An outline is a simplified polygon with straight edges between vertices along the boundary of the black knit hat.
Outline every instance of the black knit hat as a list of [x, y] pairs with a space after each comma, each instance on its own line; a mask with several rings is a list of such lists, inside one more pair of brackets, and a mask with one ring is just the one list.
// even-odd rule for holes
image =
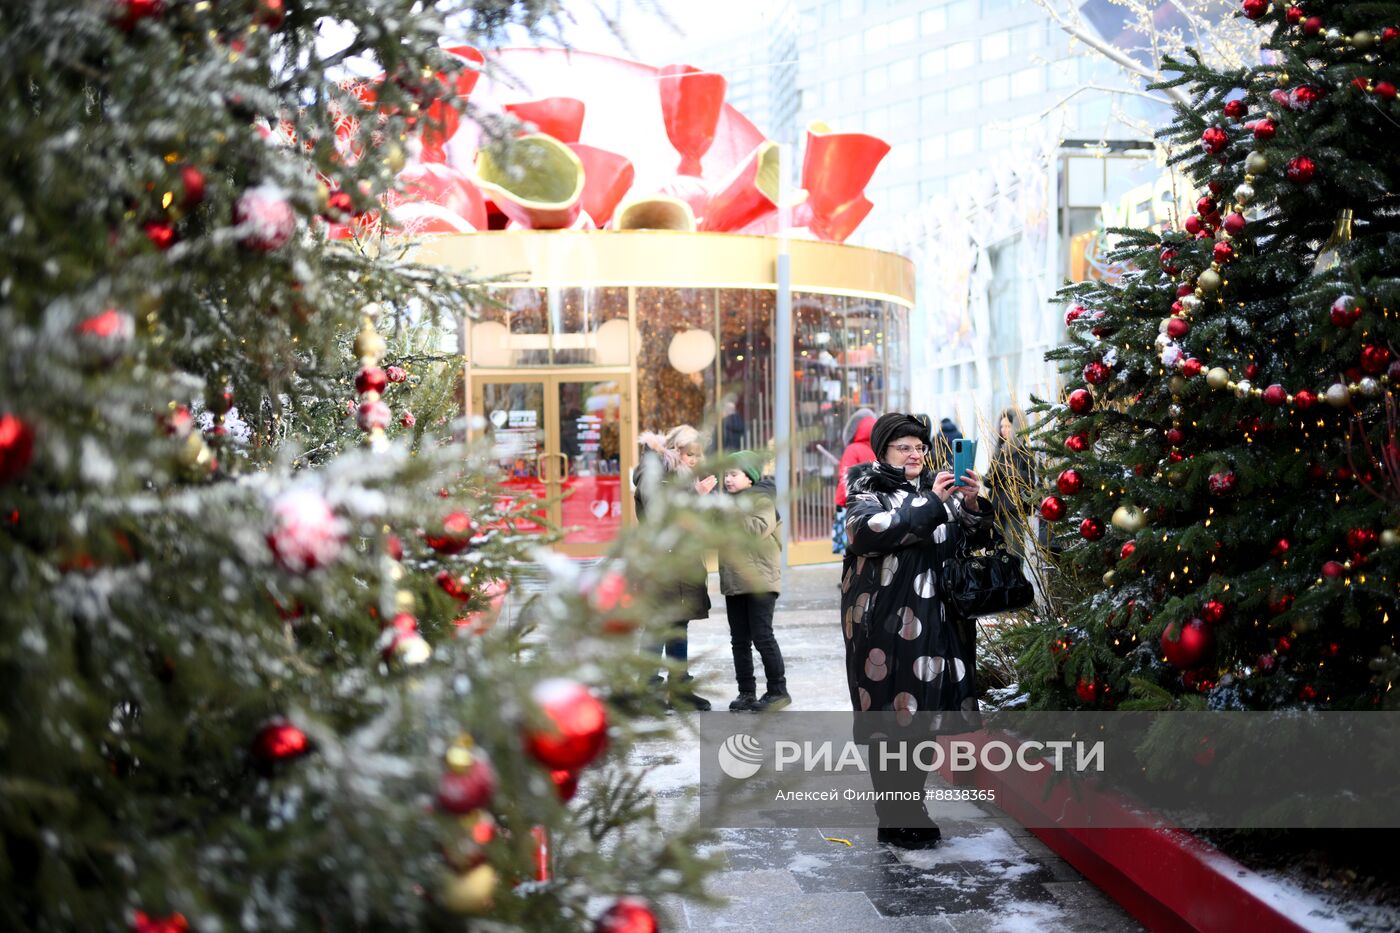
[[871, 446], [877, 457], [884, 461], [884, 454], [890, 443], [902, 437], [917, 437], [928, 448], [931, 444], [929, 429], [919, 420], [908, 414], [892, 412], [879, 417], [871, 432]]

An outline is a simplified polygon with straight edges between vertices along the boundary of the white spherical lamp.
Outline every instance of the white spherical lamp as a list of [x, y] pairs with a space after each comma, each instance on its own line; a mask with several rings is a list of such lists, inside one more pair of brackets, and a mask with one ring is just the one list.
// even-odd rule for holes
[[690, 328], [675, 335], [669, 344], [668, 357], [671, 366], [679, 372], [687, 374], [700, 372], [713, 363], [716, 355], [716, 341], [711, 333], [700, 329]]

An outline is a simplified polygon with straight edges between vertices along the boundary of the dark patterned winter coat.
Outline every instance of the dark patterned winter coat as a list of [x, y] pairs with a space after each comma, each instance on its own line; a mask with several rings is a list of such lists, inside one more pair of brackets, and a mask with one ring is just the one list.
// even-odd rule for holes
[[905, 480], [903, 470], [878, 462], [856, 466], [849, 473], [846, 524], [848, 543], [843, 569], [841, 602], [848, 685], [854, 711], [942, 711], [975, 710], [973, 620], [957, 618], [939, 596], [938, 570], [965, 535], [974, 547], [989, 542], [991, 503], [979, 497], [979, 514], [967, 511], [956, 493], [945, 506], [932, 491], [933, 473], [926, 469], [915, 484]]

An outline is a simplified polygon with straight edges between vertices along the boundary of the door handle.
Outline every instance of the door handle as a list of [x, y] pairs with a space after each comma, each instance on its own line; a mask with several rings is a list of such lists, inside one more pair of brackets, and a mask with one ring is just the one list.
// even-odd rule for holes
[[548, 484], [549, 480], [543, 465], [545, 457], [550, 456], [545, 452], [538, 452], [535, 458], [536, 478], [540, 481]]
[[558, 481], [562, 483], [571, 477], [571, 464], [570, 457], [566, 454], [562, 452], [558, 452], [553, 455], [561, 458], [563, 469]]

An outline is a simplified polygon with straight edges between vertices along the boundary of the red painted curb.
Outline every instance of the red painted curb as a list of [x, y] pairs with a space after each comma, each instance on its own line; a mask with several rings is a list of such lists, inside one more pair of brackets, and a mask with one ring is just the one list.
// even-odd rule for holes
[[[1054, 771], [1029, 772], [1017, 769], [995, 772], [982, 769], [954, 772], [944, 768], [939, 773], [952, 783], [969, 784], [995, 793], [995, 805], [1019, 822], [1152, 931], [1221, 931], [1262, 930], [1303, 933], [1309, 929], [1290, 919], [1303, 904], [1269, 903], [1259, 892], [1267, 890], [1267, 881], [1201, 840], [1181, 830], [1153, 828], [1035, 828], [1071, 813], [1080, 817], [1090, 812], [1119, 817], [1116, 822], [1133, 822], [1132, 813], [1144, 809], [1117, 795], [1095, 795], [1090, 799], [1076, 798], [1065, 780], [1047, 790]], [[957, 737], [979, 745], [992, 740], [1015, 742], [1015, 736], [978, 732]]]

